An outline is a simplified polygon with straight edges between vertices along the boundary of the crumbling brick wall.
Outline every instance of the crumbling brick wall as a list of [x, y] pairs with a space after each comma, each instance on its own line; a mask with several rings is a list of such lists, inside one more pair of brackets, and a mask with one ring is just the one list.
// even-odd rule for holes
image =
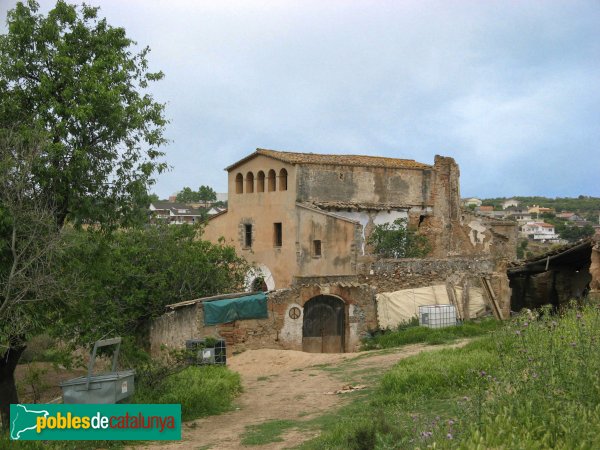
[[[377, 327], [376, 307], [374, 291], [370, 286], [353, 283], [332, 284], [314, 284], [297, 286], [293, 288], [274, 291], [268, 294], [268, 318], [245, 320], [211, 326], [204, 326], [204, 310], [202, 302], [184, 306], [168, 312], [154, 321], [151, 327], [151, 353], [158, 356], [163, 348], [180, 349], [185, 347], [185, 341], [189, 339], [199, 339], [207, 337], [218, 337], [226, 340], [229, 353], [246, 349], [269, 348], [302, 350], [303, 307], [306, 302], [319, 295], [330, 295], [343, 299], [345, 306], [345, 344], [346, 351], [357, 351], [360, 345], [360, 339]], [[297, 307], [301, 312], [300, 317], [292, 318], [289, 313], [292, 307]]]

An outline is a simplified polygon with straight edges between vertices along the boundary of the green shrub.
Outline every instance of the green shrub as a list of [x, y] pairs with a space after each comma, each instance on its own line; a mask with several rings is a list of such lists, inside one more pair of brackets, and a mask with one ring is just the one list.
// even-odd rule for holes
[[182, 420], [191, 420], [196, 418], [219, 413], [229, 410], [236, 395], [241, 392], [241, 382], [239, 374], [231, 371], [225, 367], [219, 366], [189, 366], [181, 371], [167, 377], [161, 385], [150, 388], [143, 385], [139, 386], [134, 398], [135, 403], [148, 403], [181, 404], [182, 410]]
[[406, 325], [402, 325], [394, 331], [385, 332], [363, 341], [363, 350], [378, 349], [397, 347], [410, 344], [423, 343], [435, 345], [452, 342], [458, 339], [483, 335], [495, 330], [502, 326], [502, 322], [490, 318], [479, 321], [467, 321], [460, 325], [434, 329], [426, 327]]

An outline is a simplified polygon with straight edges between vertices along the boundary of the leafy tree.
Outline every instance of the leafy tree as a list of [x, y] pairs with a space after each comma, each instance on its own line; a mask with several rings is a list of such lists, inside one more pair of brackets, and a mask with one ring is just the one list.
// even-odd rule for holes
[[195, 203], [202, 202], [206, 205], [210, 202], [216, 201], [216, 192], [212, 188], [208, 186], [203, 185], [199, 187], [198, 191], [194, 191], [189, 187], [185, 187], [177, 194], [176, 198], [178, 202], [189, 204], [190, 203]]
[[148, 202], [151, 203], [160, 201], [160, 199], [158, 195], [154, 193], [152, 193], [148, 195]]
[[593, 236], [595, 232], [594, 228], [591, 225], [587, 224], [582, 227], [565, 225], [565, 226], [560, 228], [560, 231], [557, 229], [561, 238], [567, 240], [571, 242], [575, 242], [575, 241]]
[[399, 258], [422, 257], [426, 255], [431, 251], [431, 247], [426, 237], [416, 234], [416, 232], [408, 227], [406, 219], [396, 219], [392, 224], [388, 223], [380, 225], [376, 225], [367, 242], [374, 247], [375, 253], [386, 258]]
[[176, 199], [177, 201], [183, 203], [195, 203], [199, 201], [200, 200], [198, 192], [194, 191], [189, 187], [185, 187], [177, 194]]
[[166, 168], [158, 148], [167, 142], [163, 135], [165, 123], [164, 105], [154, 101], [150, 94], [142, 93], [149, 83], [163, 78], [162, 72], [148, 72], [148, 47], [136, 54], [131, 47], [136, 43], [127, 37], [124, 29], [110, 26], [105, 19], [98, 18], [98, 9], [85, 5], [79, 8], [60, 0], [46, 16], [39, 14], [39, 4], [30, 0], [25, 4], [19, 2], [7, 15], [8, 34], [0, 36], [0, 127], [37, 127], [48, 132], [51, 143], [39, 157], [33, 172], [41, 188], [51, 194], [56, 210], [57, 223], [61, 227], [67, 219], [74, 223], [97, 222], [104, 226], [138, 216], [138, 205], [147, 203], [147, 187], [153, 183], [153, 174]]
[[[32, 0], [24, 4], [20, 2], [7, 14], [8, 33], [0, 36], [0, 128], [3, 134], [17, 132], [21, 138], [2, 142], [2, 186], [13, 186], [20, 193], [17, 201], [5, 194], [0, 199], [0, 238], [2, 257], [0, 265], [3, 292], [1, 309], [0, 362], [0, 412], [6, 426], [9, 402], [17, 398], [13, 371], [30, 335], [43, 326], [39, 319], [57, 307], [48, 302], [43, 289], [56, 273], [52, 265], [55, 242], [65, 224], [95, 223], [106, 229], [139, 221], [147, 204], [147, 189], [154, 182], [153, 175], [166, 167], [159, 147], [164, 144], [164, 107], [144, 91], [150, 82], [162, 79], [162, 73], [148, 72], [148, 47], [136, 54], [132, 48], [134, 42], [126, 36], [125, 30], [108, 25], [105, 19], [98, 18], [98, 8], [83, 6], [79, 8], [60, 0], [46, 16], [38, 13], [39, 5]], [[46, 137], [42, 140], [24, 146], [33, 131]], [[29, 273], [34, 290], [16, 281]], [[25, 151], [26, 158], [21, 160], [20, 151]]]
[[245, 260], [237, 256], [233, 247], [208, 242], [197, 238], [198, 228], [190, 225], [159, 225], [154, 227], [116, 232], [109, 236], [99, 233], [71, 230], [67, 237], [73, 242], [68, 251], [63, 252], [60, 266], [64, 269], [61, 282], [70, 286], [77, 301], [70, 303], [68, 308], [56, 312], [54, 320], [60, 333], [64, 336], [64, 329], [71, 330], [77, 341], [91, 343], [108, 334], [127, 336], [143, 335], [149, 320], [163, 313], [166, 304], [243, 289], [245, 274], [250, 269]]
[[199, 189], [198, 192], [198, 196], [199, 200], [205, 203], [205, 205], [209, 203], [210, 202], [215, 202], [217, 197], [216, 193], [211, 187], [202, 185]]

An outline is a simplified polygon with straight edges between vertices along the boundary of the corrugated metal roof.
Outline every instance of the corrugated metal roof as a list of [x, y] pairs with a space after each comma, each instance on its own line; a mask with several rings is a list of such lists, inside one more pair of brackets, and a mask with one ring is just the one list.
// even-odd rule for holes
[[390, 168], [405, 169], [431, 169], [432, 165], [416, 162], [415, 160], [385, 157], [361, 155], [322, 154], [312, 153], [288, 152], [258, 148], [255, 152], [227, 167], [225, 170], [229, 171], [259, 155], [265, 156], [291, 164], [308, 164], [331, 165]]

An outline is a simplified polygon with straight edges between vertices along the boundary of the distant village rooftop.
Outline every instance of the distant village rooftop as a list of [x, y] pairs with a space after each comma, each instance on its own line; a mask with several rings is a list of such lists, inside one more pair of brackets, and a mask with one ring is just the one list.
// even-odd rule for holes
[[402, 169], [429, 169], [433, 167], [427, 164], [416, 162], [415, 160], [373, 156], [357, 155], [324, 154], [308, 153], [288, 152], [258, 148], [255, 152], [225, 168], [226, 171], [230, 171], [250, 160], [260, 155], [272, 158], [290, 164], [308, 164], [331, 165], [370, 167], [397, 168]]

